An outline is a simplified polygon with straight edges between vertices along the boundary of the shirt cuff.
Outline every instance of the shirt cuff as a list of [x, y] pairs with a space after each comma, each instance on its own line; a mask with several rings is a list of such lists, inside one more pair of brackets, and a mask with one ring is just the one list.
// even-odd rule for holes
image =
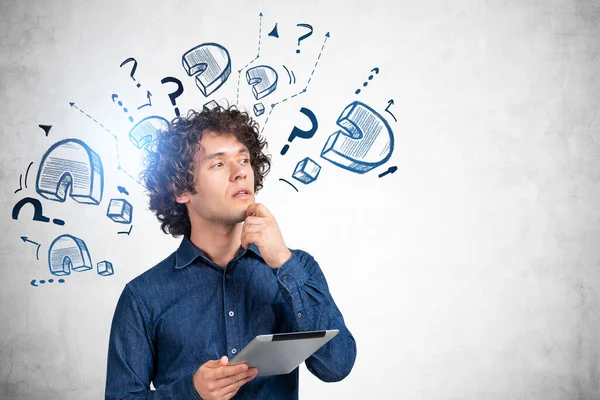
[[306, 282], [308, 278], [306, 265], [308, 260], [297, 250], [290, 250], [292, 253], [291, 257], [283, 264], [280, 267], [272, 269], [275, 276], [284, 288], [289, 291], [301, 287]]

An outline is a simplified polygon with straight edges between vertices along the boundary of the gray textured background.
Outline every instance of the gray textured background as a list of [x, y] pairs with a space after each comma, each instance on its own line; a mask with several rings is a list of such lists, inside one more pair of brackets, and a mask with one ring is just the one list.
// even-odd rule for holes
[[[359, 351], [353, 372], [342, 383], [323, 384], [301, 366], [300, 398], [470, 399], [600, 399], [600, 114], [600, 5], [592, 1], [448, 1], [302, 3], [198, 1], [75, 2], [2, 0], [0, 8], [0, 200], [2, 237], [0, 241], [0, 399], [97, 399], [103, 396], [108, 335], [114, 306], [124, 284], [171, 253], [180, 241], [161, 234], [141, 188], [119, 169], [114, 138], [68, 103], [72, 102], [121, 136], [133, 126], [110, 96], [117, 92], [137, 122], [151, 111], [135, 109], [145, 101], [145, 88], [153, 92], [152, 114], [174, 117], [168, 94], [175, 89], [159, 82], [166, 75], [181, 79], [186, 91], [176, 101], [180, 109], [198, 108], [210, 99], [236, 99], [239, 86], [240, 106], [252, 106], [250, 87], [236, 73], [257, 55], [259, 23], [262, 30], [260, 63], [293, 69], [299, 82], [306, 82], [328, 31], [330, 35], [307, 92], [274, 109], [265, 130], [274, 166], [257, 198], [276, 216], [289, 247], [306, 249], [320, 262], [334, 297], [356, 339]], [[395, 133], [396, 148], [388, 164], [361, 176], [345, 171], [322, 159], [319, 179], [307, 186], [290, 178], [297, 162], [308, 155], [316, 160], [343, 107], [359, 98], [387, 117]], [[103, 158], [106, 190], [100, 206], [52, 202], [37, 195], [32, 181], [42, 156], [52, 143], [65, 138], [81, 138]], [[64, 282], [31, 287], [30, 280], [50, 279], [46, 256], [51, 241], [62, 232], [85, 238], [94, 263], [106, 259], [113, 263], [116, 274], [104, 278], [92, 272], [70, 274]], [[205, 41], [223, 44], [232, 56], [232, 75], [214, 95], [205, 99], [181, 67], [181, 54]], [[121, 196], [115, 186], [126, 186], [135, 211], [131, 236], [116, 234], [122, 228], [104, 216], [109, 198]], [[66, 220], [65, 227], [33, 221], [25, 208], [17, 221], [11, 219], [12, 207], [26, 195], [41, 199], [45, 215]], [[312, 140], [295, 139], [286, 157], [278, 155], [293, 127], [306, 124], [299, 107], [313, 109], [320, 126]], [[127, 68], [118, 65], [130, 56], [139, 62], [135, 77], [144, 87], [137, 90]], [[269, 100], [303, 87], [290, 85], [284, 75]], [[310, 23], [315, 29], [296, 56], [297, 38], [306, 32], [297, 23]], [[28, 187], [16, 193], [21, 175], [33, 160]], [[359, 96], [354, 94], [375, 66], [381, 69]], [[39, 261], [35, 257], [35, 245], [21, 241], [21, 235], [41, 244]], [[399, 170], [380, 179], [376, 176], [394, 164]], [[391, 98], [396, 124], [384, 110]], [[266, 36], [277, 22], [280, 39]], [[47, 138], [37, 124], [53, 125]], [[297, 182], [298, 193], [278, 179]], [[135, 161], [134, 153], [120, 156]]]

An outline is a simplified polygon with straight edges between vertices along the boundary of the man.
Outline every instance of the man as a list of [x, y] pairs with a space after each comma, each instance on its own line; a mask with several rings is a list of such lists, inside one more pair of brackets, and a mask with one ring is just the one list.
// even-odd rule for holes
[[[259, 138], [258, 125], [249, 115], [233, 107], [189, 112], [187, 117], [176, 118], [167, 131], [160, 132], [148, 148], [143, 177], [150, 196], [150, 209], [155, 212], [165, 233], [184, 237], [178, 249], [167, 258], [126, 285], [117, 304], [111, 327], [107, 368], [106, 399], [231, 399], [298, 399], [298, 368], [286, 375], [255, 377], [258, 371], [245, 364], [228, 365], [229, 360], [257, 335], [299, 331], [340, 329], [337, 335], [305, 361], [308, 370], [322, 381], [331, 382], [342, 380], [351, 372], [356, 356], [356, 345], [329, 291], [324, 275], [315, 259], [307, 251], [287, 249], [275, 218], [263, 204], [255, 203], [255, 196], [270, 168], [270, 158], [263, 153], [266, 142]], [[151, 381], [156, 390], [150, 390]]]

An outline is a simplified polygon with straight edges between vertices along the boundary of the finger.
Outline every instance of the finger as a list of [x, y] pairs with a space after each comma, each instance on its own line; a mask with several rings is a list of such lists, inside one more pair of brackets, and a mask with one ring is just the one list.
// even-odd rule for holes
[[263, 203], [254, 203], [250, 205], [249, 205], [247, 209], [247, 216], [252, 216], [250, 215], [255, 214], [255, 216], [262, 217], [272, 217], [272, 215]]
[[256, 224], [254, 225], [245, 225], [242, 229], [242, 234], [255, 233], [257, 233], [262, 231], [267, 227], [263, 224]]
[[265, 222], [265, 217], [251, 216], [247, 216], [244, 221], [244, 225], [248, 225], [261, 224]]
[[226, 365], [228, 361], [224, 361], [224, 359], [227, 359], [227, 356], [224, 356], [220, 358], [222, 359], [216, 360], [210, 360], [206, 362], [203, 366], [209, 368], [213, 369], [219, 367], [223, 361], [224, 363], [224, 364], [221, 365]]
[[258, 246], [260, 247], [262, 245], [262, 241], [260, 239], [260, 233], [244, 233], [241, 240], [242, 242], [242, 246], [247, 249], [249, 247], [250, 243], [254, 243]]
[[249, 370], [230, 378], [226, 378], [226, 380], [229, 380], [229, 384], [223, 387], [214, 394], [218, 396], [216, 397], [225, 396], [224, 399], [228, 395], [234, 395], [240, 388], [244, 384], [255, 378], [258, 373], [258, 368], [251, 368]]
[[[206, 376], [208, 380], [209, 379], [217, 381], [217, 382], [240, 373], [247, 372], [248, 368], [247, 364], [243, 363], [244, 364], [231, 365], [219, 367], [212, 370], [208, 371]], [[224, 386], [228, 382], [220, 382], [219, 387]]]

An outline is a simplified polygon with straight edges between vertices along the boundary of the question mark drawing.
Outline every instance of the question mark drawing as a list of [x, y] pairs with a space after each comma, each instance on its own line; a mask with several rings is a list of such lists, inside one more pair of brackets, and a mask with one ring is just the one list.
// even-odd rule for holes
[[[288, 138], [288, 142], [292, 142], [295, 137], [300, 137], [304, 139], [309, 139], [313, 137], [316, 132], [318, 128], [318, 122], [316, 117], [314, 113], [308, 108], [302, 107], [300, 110], [301, 113], [308, 117], [310, 121], [312, 126], [309, 130], [302, 130], [295, 126], [292, 131]], [[281, 155], [285, 155], [289, 149], [289, 145], [287, 143], [282, 149], [280, 153]]]
[[278, 76], [276, 71], [271, 66], [261, 65], [249, 69], [246, 73], [246, 77], [248, 84], [252, 85], [252, 91], [256, 101], [272, 93], [277, 87]]
[[[173, 106], [176, 106], [176, 98], [180, 96], [183, 92], [184, 91], [182, 83], [180, 80], [174, 77], [166, 77], [161, 80], [162, 85], [163, 84], [168, 83], [174, 83], [178, 85], [178, 89], [174, 92], [169, 94], [169, 97]], [[175, 113], [178, 118], [180, 116], [180, 112], [178, 108], [179, 107], [175, 107]]]
[[207, 97], [223, 85], [228, 78], [231, 72], [231, 61], [229, 53], [226, 48], [216, 43], [204, 43], [193, 48], [186, 52], [182, 57], [182, 64], [186, 72], [190, 76], [195, 75], [196, 84], [205, 97]]
[[[300, 42], [313, 34], [313, 27], [311, 26], [312, 25], [300, 23], [302, 24], [297, 24], [298, 27], [302, 27], [310, 29], [310, 32], [306, 33], [308, 34], [303, 35], [298, 38], [298, 47], [300, 46]], [[298, 48], [296, 51], [297, 54], [300, 53], [300, 49]]]
[[171, 124], [163, 117], [154, 115], [144, 118], [133, 127], [128, 134], [130, 141], [134, 144], [136, 148], [141, 149], [150, 143], [156, 136], [158, 131], [167, 130]]
[[363, 174], [376, 167], [388, 161], [394, 149], [394, 136], [391, 128], [385, 119], [373, 109], [362, 102], [354, 101], [343, 110], [335, 123], [344, 129], [333, 133], [328, 139], [321, 152], [321, 157], [344, 169], [357, 173]]
[[[137, 61], [133, 58], [128, 58], [120, 64], [120, 67], [122, 67], [126, 64], [133, 61], [133, 63], [134, 63], [130, 73], [130, 77], [135, 81], [136, 81], [134, 74], [137, 68]], [[139, 88], [141, 87], [141, 84], [139, 83], [138, 82], [136, 86]]]
[[[252, 85], [252, 91], [256, 101], [266, 96], [275, 91], [277, 87], [278, 77], [277, 72], [271, 67], [266, 65], [262, 65], [251, 68], [246, 71], [246, 79], [248, 84]], [[257, 116], [264, 114], [264, 106], [262, 103], [258, 103], [253, 106], [254, 115]]]
[[[26, 204], [32, 204], [34, 208], [33, 220], [41, 222], [47, 223], [51, 220], [49, 218], [43, 215], [43, 211], [41, 202], [37, 199], [29, 197], [26, 197], [14, 205], [12, 212], [12, 217], [14, 220], [18, 220], [19, 213], [22, 207]], [[53, 223], [62, 226], [66, 223], [62, 220], [58, 219], [52, 219]]]

